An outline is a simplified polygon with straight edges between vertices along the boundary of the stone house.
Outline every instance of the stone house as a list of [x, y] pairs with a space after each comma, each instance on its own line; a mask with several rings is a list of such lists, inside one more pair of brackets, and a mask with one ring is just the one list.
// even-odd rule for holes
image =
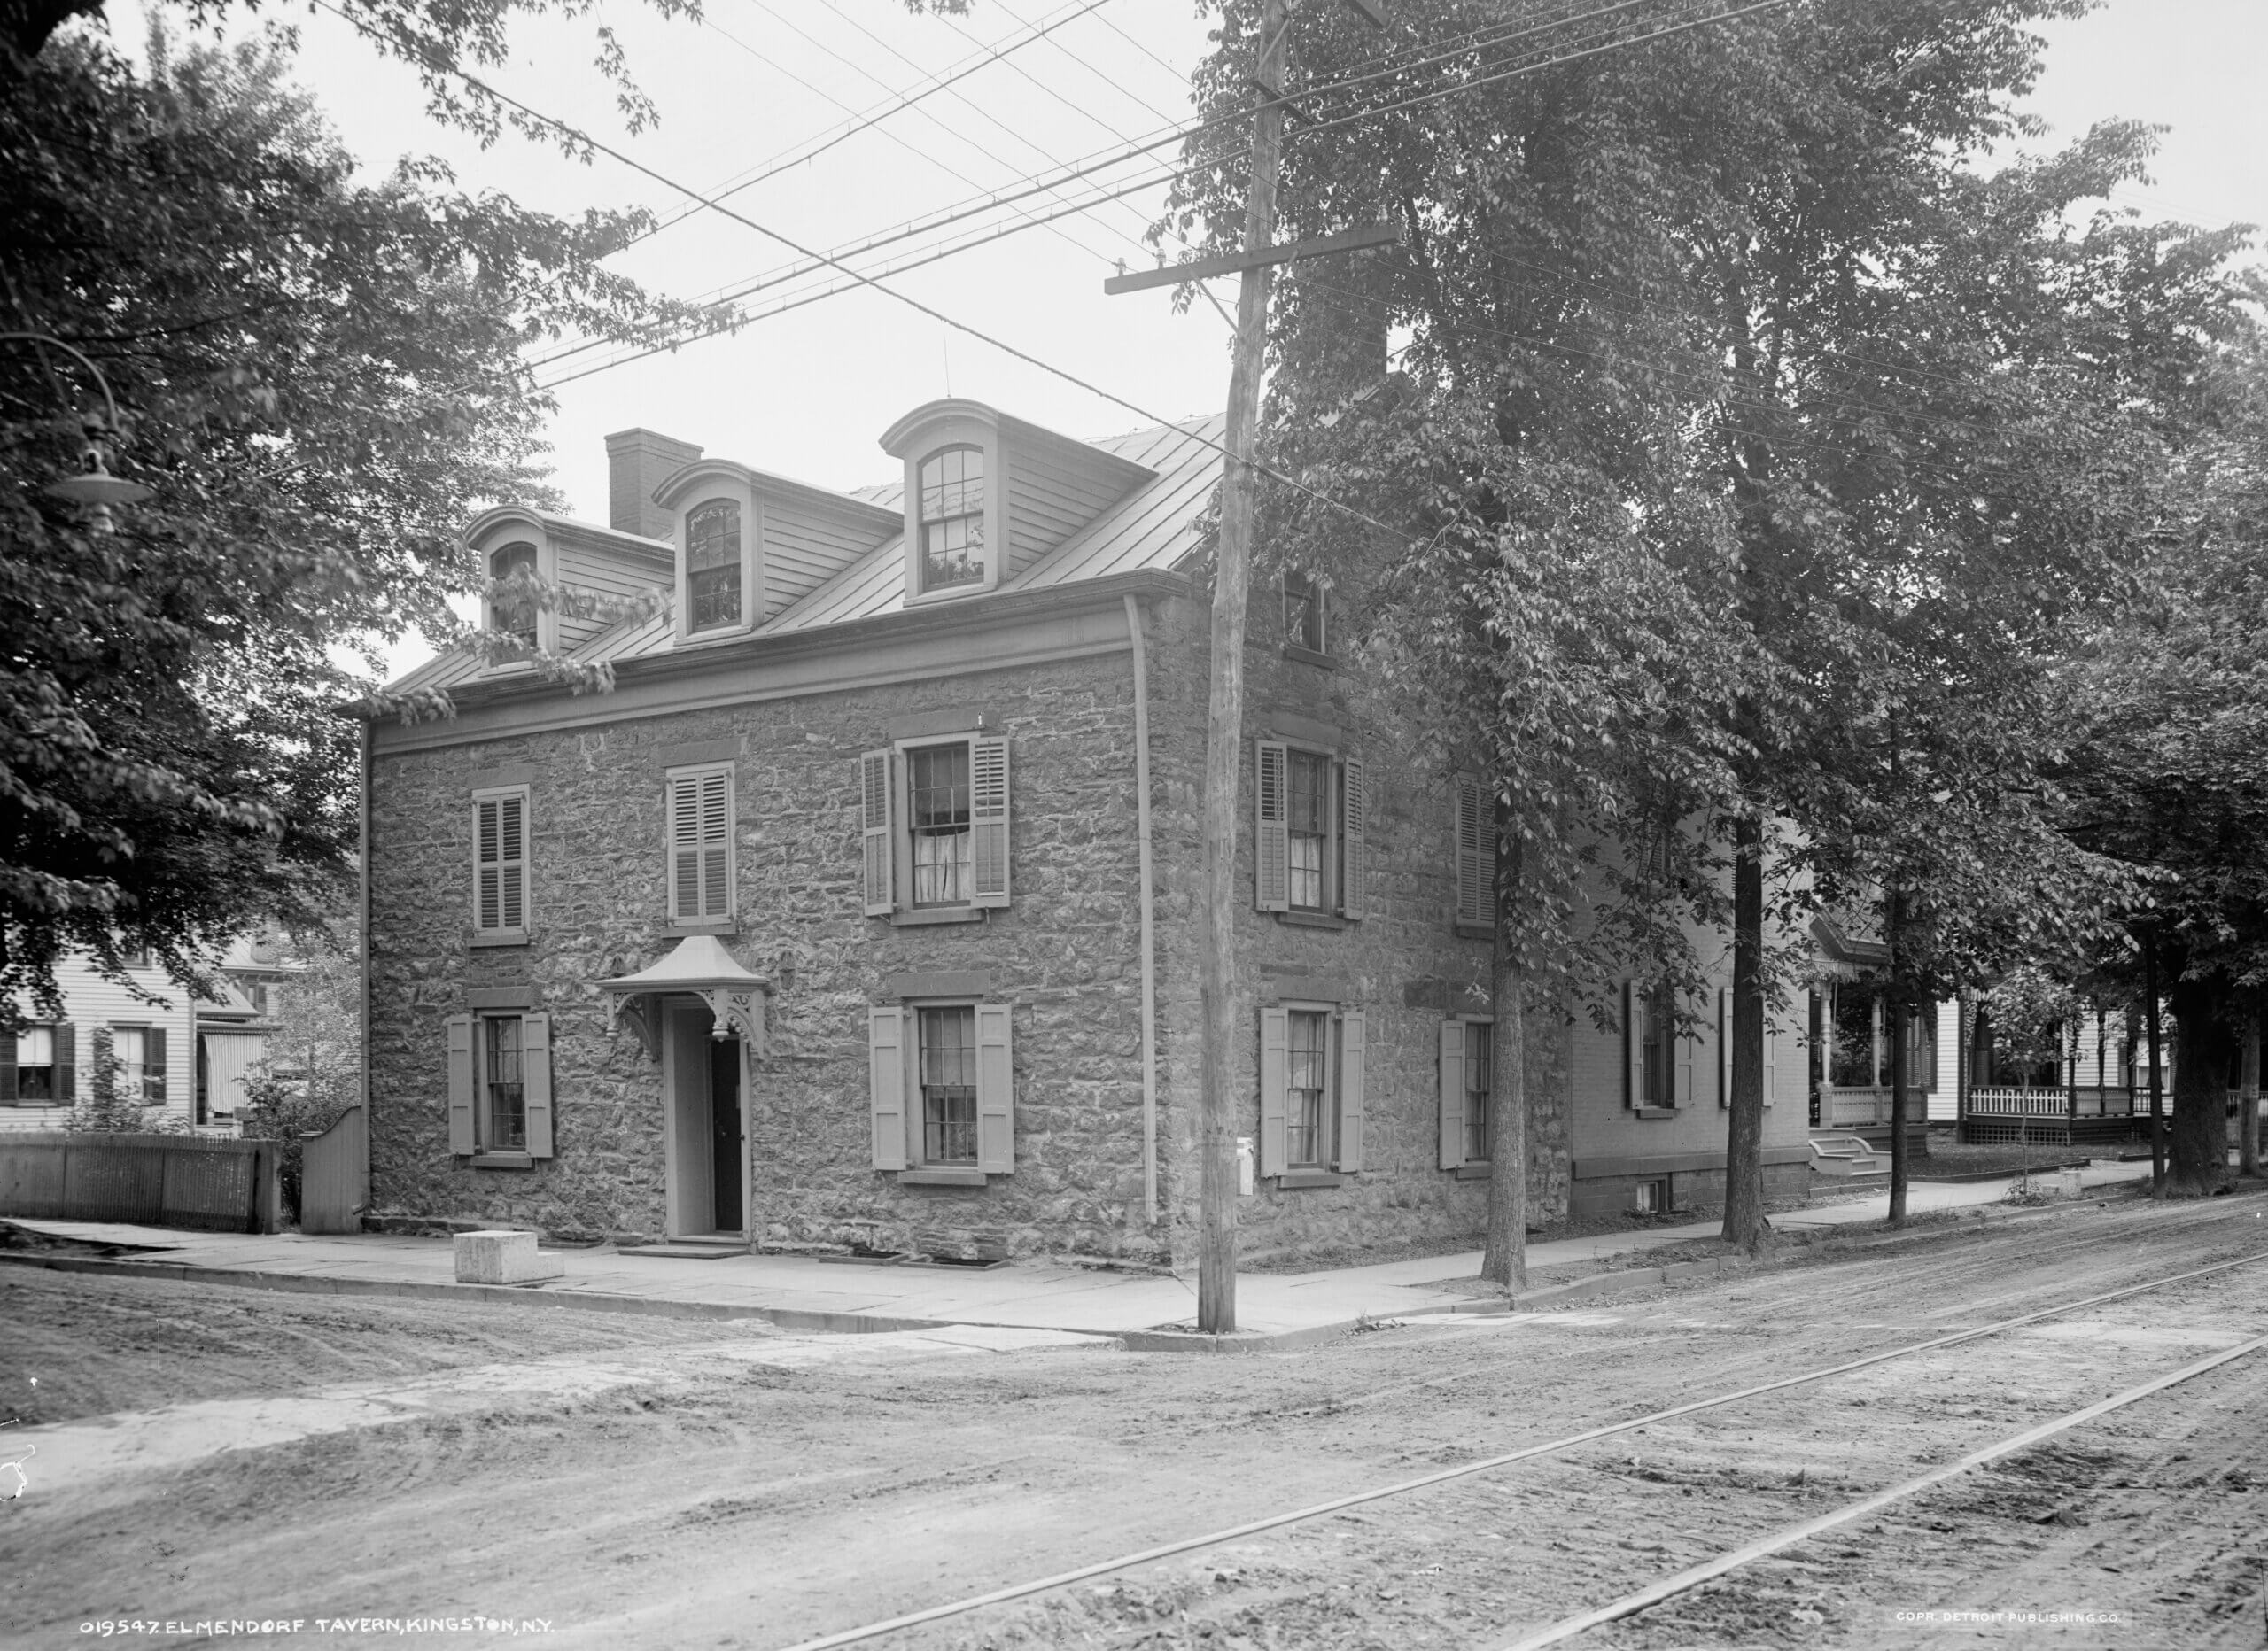
[[[576, 694], [525, 662], [444, 654], [392, 686], [447, 694], [447, 719], [371, 722], [367, 742], [371, 1218], [384, 1223], [509, 1222], [555, 1233], [759, 1244], [858, 1243], [973, 1257], [1049, 1250], [1165, 1261], [1194, 1253], [1198, 889], [1208, 616], [1189, 575], [1219, 470], [1217, 417], [1083, 443], [963, 399], [918, 407], [882, 435], [898, 478], [852, 495], [812, 487], [639, 429], [610, 437], [610, 525], [501, 508], [468, 529], [492, 579], [491, 624], [611, 670], [610, 691]], [[1467, 1097], [1487, 1089], [1488, 939], [1475, 778], [1426, 767], [1394, 710], [1334, 648], [1329, 596], [1296, 577], [1252, 607], [1239, 934], [1247, 1256], [1477, 1233], [1489, 1143]], [[1721, 1037], [1647, 1037], [1643, 994], [1619, 1035], [1580, 1022], [1532, 1041], [1534, 1196], [1547, 1213], [1704, 1199], [1722, 1166]], [[1802, 1065], [1783, 1033], [1767, 1143], [1775, 1182], [1806, 1176]], [[644, 589], [667, 601], [612, 622], [590, 598]]]

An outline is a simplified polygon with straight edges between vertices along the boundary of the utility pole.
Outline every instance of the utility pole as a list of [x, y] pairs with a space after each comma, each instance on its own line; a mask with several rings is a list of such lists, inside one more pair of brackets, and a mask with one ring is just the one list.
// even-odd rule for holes
[[[1270, 268], [1257, 263], [1241, 271], [1225, 436], [1225, 459], [1210, 633], [1210, 678], [1203, 804], [1200, 988], [1204, 1025], [1200, 1104], [1201, 1169], [1198, 1327], [1204, 1333], [1223, 1334], [1236, 1329], [1237, 1178], [1233, 1061], [1236, 1031], [1234, 878], [1243, 738], [1243, 654], [1256, 500], [1252, 461], [1267, 335]], [[1265, 0], [1254, 79], [1266, 97], [1254, 119], [1244, 250], [1250, 255], [1270, 246], [1281, 157], [1283, 74], [1289, 22], [1287, 0]]]
[[[1239, 289], [1224, 445], [1226, 448], [1210, 631], [1211, 663], [1202, 811], [1200, 982], [1202, 1023], [1199, 1116], [1200, 1187], [1199, 1329], [1215, 1335], [1235, 1330], [1238, 1175], [1233, 1050], [1237, 1035], [1234, 876], [1243, 754], [1243, 657], [1256, 502], [1253, 453], [1268, 330], [1270, 270], [1278, 262], [1398, 241], [1396, 229], [1374, 225], [1284, 246], [1275, 244], [1290, 0], [1264, 0], [1252, 83], [1263, 97], [1254, 117], [1243, 252], [1107, 279], [1104, 291], [1115, 294], [1237, 272]], [[1385, 25], [1376, 0], [1344, 0], [1374, 27]]]

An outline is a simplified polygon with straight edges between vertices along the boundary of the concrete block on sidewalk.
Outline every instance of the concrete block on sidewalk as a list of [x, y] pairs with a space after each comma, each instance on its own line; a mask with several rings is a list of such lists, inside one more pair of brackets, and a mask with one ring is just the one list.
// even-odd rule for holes
[[454, 1235], [454, 1272], [458, 1283], [495, 1284], [518, 1284], [541, 1282], [563, 1276], [563, 1258], [555, 1253], [540, 1252], [535, 1233], [509, 1230], [478, 1230]]

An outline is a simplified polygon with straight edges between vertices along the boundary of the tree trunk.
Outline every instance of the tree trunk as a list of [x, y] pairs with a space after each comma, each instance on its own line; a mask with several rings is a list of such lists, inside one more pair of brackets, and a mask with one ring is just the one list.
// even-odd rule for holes
[[2267, 995], [2257, 989], [2249, 995], [2249, 1003], [2243, 1015], [2241, 1051], [2240, 1097], [2240, 1163], [2242, 1174], [2251, 1178], [2260, 1174], [2260, 1099], [2262, 1036], [2262, 999]]
[[1723, 1237], [1752, 1255], [1764, 1250], [1772, 1239], [1766, 1213], [1761, 1158], [1764, 1116], [1763, 867], [1762, 821], [1745, 818], [1736, 824], [1735, 835], [1731, 1093], [1728, 1123]]
[[1491, 1160], [1487, 1236], [1480, 1276], [1518, 1292], [1527, 1285], [1525, 1242], [1527, 1221], [1527, 1114], [1525, 1023], [1526, 978], [1512, 943], [1513, 920], [1508, 907], [1518, 898], [1522, 861], [1505, 808], [1497, 808], [1495, 872], [1496, 913], [1492, 963], [1492, 1002], [1494, 1012], [1488, 1108], [1488, 1144]]
[[2168, 1133], [2168, 1164], [2165, 1191], [2167, 1197], [2201, 1197], [2213, 1193], [2227, 1179], [2226, 1076], [2230, 1050], [2226, 1030], [2215, 1013], [2210, 994], [2204, 983], [2177, 978], [2171, 986], [2170, 1003], [2175, 1019], [2174, 1082]]
[[1891, 1045], [1891, 1176], [1887, 1224], [1900, 1229], [1907, 1221], [1909, 1174], [1908, 1121], [1909, 1064], [1907, 1041], [1908, 1012], [1900, 946], [1900, 900], [1894, 889], [1886, 898], [1886, 936], [1891, 952], [1887, 1022]]

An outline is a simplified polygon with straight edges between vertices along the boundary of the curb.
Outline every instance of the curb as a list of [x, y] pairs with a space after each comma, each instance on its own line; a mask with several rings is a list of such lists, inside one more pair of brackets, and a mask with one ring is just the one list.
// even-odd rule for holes
[[[975, 1322], [905, 1318], [645, 1298], [602, 1292], [523, 1286], [367, 1279], [278, 1273], [180, 1263], [120, 1261], [93, 1258], [0, 1252], [0, 1264], [125, 1277], [151, 1277], [292, 1293], [418, 1299], [468, 1300], [706, 1321], [763, 1320], [785, 1329], [855, 1334], [942, 1329]], [[1084, 1334], [1112, 1335], [1107, 1331], [1081, 1331]]]
[[1056, 1329], [1115, 1340], [1127, 1351], [1146, 1353], [1249, 1353], [1289, 1351], [1320, 1344], [1372, 1322], [1429, 1316], [1463, 1310], [1455, 1302], [1278, 1332], [1239, 1332], [1226, 1338], [1192, 1331], [1016, 1325], [993, 1321], [903, 1317], [648, 1298], [561, 1288], [369, 1279], [280, 1273], [173, 1262], [138, 1262], [95, 1258], [0, 1252], [0, 1263], [55, 1271], [168, 1280], [302, 1294], [484, 1302], [714, 1322], [759, 1320], [784, 1330], [831, 1334], [864, 1334], [951, 1329]]

